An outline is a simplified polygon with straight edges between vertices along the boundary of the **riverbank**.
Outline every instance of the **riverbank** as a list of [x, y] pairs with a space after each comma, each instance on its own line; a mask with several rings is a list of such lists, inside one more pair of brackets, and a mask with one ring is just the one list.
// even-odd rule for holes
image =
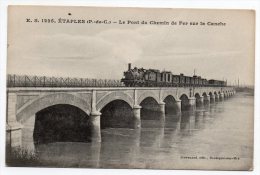
[[254, 87], [237, 87], [235, 88], [236, 92], [244, 92], [249, 94], [253, 96], [254, 94]]

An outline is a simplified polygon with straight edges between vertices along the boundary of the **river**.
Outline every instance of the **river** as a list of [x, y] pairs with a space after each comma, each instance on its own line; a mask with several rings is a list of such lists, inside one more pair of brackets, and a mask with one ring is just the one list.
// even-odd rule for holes
[[203, 169], [242, 170], [251, 168], [253, 159], [253, 117], [254, 101], [252, 95], [245, 93], [239, 93], [226, 100], [198, 108], [193, 112], [184, 112], [180, 115], [166, 115], [165, 121], [153, 120], [142, 120], [142, 126], [140, 129], [112, 128], [102, 129], [102, 143], [98, 144], [74, 142], [60, 142], [41, 145], [37, 146], [37, 153], [40, 159], [42, 165], [50, 167], [73, 167], [96, 168], [137, 168], [160, 169]]

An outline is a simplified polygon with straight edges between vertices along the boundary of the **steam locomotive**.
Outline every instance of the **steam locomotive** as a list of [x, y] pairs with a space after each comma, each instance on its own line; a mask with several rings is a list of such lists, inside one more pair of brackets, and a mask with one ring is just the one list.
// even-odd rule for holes
[[227, 85], [226, 81], [215, 80], [213, 79], [208, 80], [195, 75], [191, 77], [189, 76], [185, 76], [184, 74], [176, 75], [173, 74], [169, 71], [160, 71], [156, 69], [147, 69], [134, 67], [132, 70], [131, 66], [131, 62], [128, 65], [128, 70], [124, 72], [124, 76], [125, 77], [120, 80], [128, 87], [201, 87], [208, 86], [219, 87], [223, 87]]

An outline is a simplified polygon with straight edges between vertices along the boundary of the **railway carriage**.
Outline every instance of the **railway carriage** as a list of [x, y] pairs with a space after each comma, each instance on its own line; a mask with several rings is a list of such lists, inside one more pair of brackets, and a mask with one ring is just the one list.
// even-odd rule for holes
[[185, 77], [185, 86], [190, 86], [190, 78], [192, 77], [186, 76]]
[[169, 71], [164, 71], [160, 72], [159, 70], [155, 69], [146, 69], [134, 67], [132, 70], [131, 66], [131, 62], [128, 65], [128, 70], [124, 72], [124, 76], [125, 77], [120, 80], [128, 87], [192, 87], [200, 87], [207, 86], [220, 87], [227, 86], [226, 82], [224, 81], [216, 80], [212, 79], [208, 80], [199, 76], [193, 75], [195, 76], [189, 77], [191, 76], [185, 76], [184, 74], [176, 75]]
[[145, 86], [152, 87], [157, 85], [157, 74], [161, 71], [154, 69], [149, 69], [144, 72]]
[[198, 86], [199, 84], [199, 80], [197, 76], [195, 74], [193, 77], [194, 82], [194, 86]]
[[180, 79], [181, 78], [177, 75], [172, 75], [172, 83], [173, 87], [178, 87]]

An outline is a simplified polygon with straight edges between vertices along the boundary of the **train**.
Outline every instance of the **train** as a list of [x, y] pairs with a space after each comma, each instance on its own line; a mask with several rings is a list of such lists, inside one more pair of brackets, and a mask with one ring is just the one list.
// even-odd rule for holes
[[124, 76], [121, 80], [122, 83], [127, 87], [203, 87], [207, 86], [212, 87], [223, 87], [227, 86], [227, 82], [225, 81], [211, 79], [207, 80], [206, 78], [203, 78], [194, 74], [193, 76], [187, 76], [181, 73], [178, 75], [172, 74], [172, 72], [170, 71], [160, 71], [156, 69], [152, 69], [136, 68], [138, 67], [131, 68], [131, 63], [129, 63], [128, 66], [128, 70], [124, 72]]

